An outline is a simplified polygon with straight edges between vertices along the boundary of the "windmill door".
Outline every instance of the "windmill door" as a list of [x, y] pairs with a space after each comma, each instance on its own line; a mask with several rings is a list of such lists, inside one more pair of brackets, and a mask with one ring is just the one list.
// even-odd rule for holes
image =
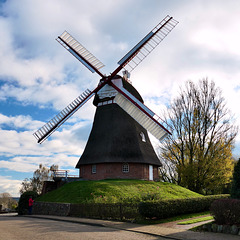
[[153, 165], [149, 165], [149, 180], [153, 180]]

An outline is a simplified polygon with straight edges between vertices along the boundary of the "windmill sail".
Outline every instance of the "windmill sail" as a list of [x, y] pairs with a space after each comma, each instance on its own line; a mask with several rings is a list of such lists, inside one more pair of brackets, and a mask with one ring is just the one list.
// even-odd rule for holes
[[105, 77], [104, 76], [99, 70], [103, 67], [106, 66], [99, 60], [90, 52], [83, 46], [74, 38], [66, 31], [64, 31], [56, 40], [66, 49], [74, 56], [85, 66], [92, 72], [97, 72], [101, 77]]
[[120, 89], [121, 93], [119, 92], [114, 99], [117, 104], [124, 110], [143, 127], [147, 130], [155, 137], [160, 141], [166, 137], [166, 136], [171, 133], [160, 123], [156, 117], [157, 115], [149, 109], [132, 95], [127, 91], [123, 89]]
[[42, 143], [48, 137], [56, 130], [70, 117], [82, 106], [93, 96], [95, 92], [88, 89], [80, 95], [58, 114], [43, 126], [33, 134], [36, 139], [37, 139], [38, 143]]
[[175, 20], [171, 17], [167, 15], [158, 25], [143, 38], [140, 42], [121, 59], [118, 63], [121, 67], [126, 69], [129, 73], [141, 62], [151, 53], [153, 49], [155, 49], [158, 45], [172, 30], [178, 23], [179, 22]]
[[118, 87], [114, 85], [112, 81], [119, 71], [124, 68], [129, 72], [133, 70], [172, 30], [178, 23], [176, 20], [169, 16], [167, 16], [149, 33], [130, 51], [118, 62], [119, 66], [108, 76], [104, 75], [99, 70], [105, 65], [99, 60], [66, 31], [63, 32], [56, 40], [92, 72], [97, 72], [102, 78], [99, 85], [92, 91], [87, 90], [47, 123], [33, 134], [39, 143], [42, 142], [56, 130], [97, 92], [107, 84], [111, 85], [119, 92], [115, 98], [115, 100], [125, 111], [157, 138], [161, 140], [165, 136], [169, 133], [168, 130], [163, 127], [156, 117], [156, 115], [144, 105], [131, 95], [130, 93], [121, 91]]

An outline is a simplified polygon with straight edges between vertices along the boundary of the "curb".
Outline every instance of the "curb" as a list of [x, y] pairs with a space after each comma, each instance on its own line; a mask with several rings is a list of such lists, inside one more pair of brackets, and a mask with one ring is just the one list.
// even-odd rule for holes
[[228, 234], [208, 232], [195, 232], [187, 230], [171, 228], [166, 227], [158, 225], [143, 225], [132, 223], [114, 221], [94, 219], [83, 218], [71, 217], [66, 217], [51, 215], [21, 215], [24, 217], [43, 219], [55, 221], [68, 222], [77, 224], [81, 224], [99, 227], [105, 227], [113, 229], [126, 231], [130, 232], [143, 234], [156, 237], [161, 237], [166, 239], [179, 240], [218, 240], [229, 239], [235, 240], [239, 240], [239, 236]]

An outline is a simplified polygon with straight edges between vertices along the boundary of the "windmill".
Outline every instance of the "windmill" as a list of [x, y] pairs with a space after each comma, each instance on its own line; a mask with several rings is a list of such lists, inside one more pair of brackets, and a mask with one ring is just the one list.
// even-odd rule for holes
[[[161, 164], [154, 151], [148, 136], [147, 130], [160, 141], [170, 133], [161, 123], [159, 117], [146, 106], [143, 103], [141, 96], [131, 84], [128, 79], [130, 72], [137, 67], [142, 60], [167, 36], [178, 23], [173, 17], [167, 16], [155, 27], [134, 47], [118, 62], [119, 66], [108, 76], [104, 75], [100, 70], [105, 65], [91, 53], [65, 30], [56, 40], [85, 66], [92, 72], [98, 73], [101, 78], [97, 87], [93, 90], [88, 89], [75, 99], [65, 108], [48, 122], [33, 134], [39, 144], [44, 141], [91, 98], [95, 95], [93, 104], [97, 107], [91, 132], [84, 151], [79, 161], [76, 166], [80, 171], [79, 176], [88, 179], [121, 178], [136, 178], [153, 180], [157, 178], [157, 169]], [[116, 75], [123, 69], [123, 77]]]

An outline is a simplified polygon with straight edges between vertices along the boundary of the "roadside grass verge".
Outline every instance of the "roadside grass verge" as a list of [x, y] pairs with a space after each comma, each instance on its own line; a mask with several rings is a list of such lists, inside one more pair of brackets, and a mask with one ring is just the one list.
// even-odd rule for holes
[[142, 224], [158, 224], [172, 222], [188, 219], [193, 218], [204, 216], [210, 214], [210, 212], [208, 211], [206, 212], [195, 213], [189, 214], [185, 214], [169, 218], [163, 219], [150, 219], [142, 220], [138, 220], [137, 223]]
[[177, 223], [179, 225], [187, 225], [197, 223], [206, 221], [215, 219], [211, 216], [205, 216], [207, 217], [202, 217], [189, 220]]

